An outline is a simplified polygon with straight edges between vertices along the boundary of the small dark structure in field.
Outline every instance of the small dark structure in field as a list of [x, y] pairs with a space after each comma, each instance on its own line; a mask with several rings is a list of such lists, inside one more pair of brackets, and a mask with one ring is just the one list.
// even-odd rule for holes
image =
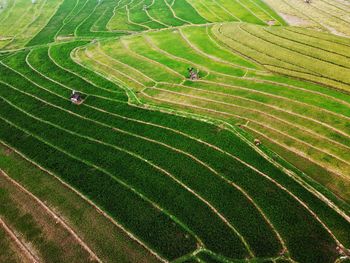
[[71, 102], [75, 104], [81, 104], [83, 101], [80, 93], [73, 90], [72, 93], [72, 94], [70, 98]]
[[260, 146], [261, 145], [261, 141], [258, 139], [254, 139], [254, 143], [256, 146]]
[[306, 2], [304, 3], [310, 4], [311, 2], [311, 0], [303, 0]]
[[189, 75], [189, 79], [192, 80], [198, 80], [199, 78], [199, 71], [193, 68], [188, 68]]

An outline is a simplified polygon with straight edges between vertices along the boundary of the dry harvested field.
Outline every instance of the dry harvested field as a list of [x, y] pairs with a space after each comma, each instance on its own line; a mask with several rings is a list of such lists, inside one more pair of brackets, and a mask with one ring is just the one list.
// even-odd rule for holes
[[350, 260], [350, 3], [346, 0], [53, 0], [0, 0], [0, 262], [203, 262], [344, 263]]

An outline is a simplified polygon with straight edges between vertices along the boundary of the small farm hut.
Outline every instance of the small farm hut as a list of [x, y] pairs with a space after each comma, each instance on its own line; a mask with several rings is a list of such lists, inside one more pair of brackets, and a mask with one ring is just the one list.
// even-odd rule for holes
[[71, 102], [75, 104], [80, 104], [82, 102], [82, 98], [80, 93], [73, 90], [72, 93], [72, 94], [70, 98]]
[[189, 79], [192, 80], [198, 80], [199, 78], [199, 71], [195, 69], [192, 67], [190, 68], [188, 68], [189, 75]]
[[260, 146], [261, 145], [261, 141], [258, 139], [254, 139], [254, 143], [256, 146]]

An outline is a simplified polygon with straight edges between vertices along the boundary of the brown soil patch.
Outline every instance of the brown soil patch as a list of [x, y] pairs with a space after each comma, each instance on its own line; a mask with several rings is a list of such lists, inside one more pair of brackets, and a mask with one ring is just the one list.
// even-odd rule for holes
[[11, 149], [7, 148], [4, 150], [5, 157], [6, 156], [10, 156], [13, 152]]
[[10, 40], [13, 38], [11, 37], [0, 36], [0, 41], [5, 41]]
[[281, 17], [290, 25], [295, 26], [309, 26], [310, 24], [310, 22], [301, 18], [297, 16], [292, 15], [284, 13], [280, 13]]

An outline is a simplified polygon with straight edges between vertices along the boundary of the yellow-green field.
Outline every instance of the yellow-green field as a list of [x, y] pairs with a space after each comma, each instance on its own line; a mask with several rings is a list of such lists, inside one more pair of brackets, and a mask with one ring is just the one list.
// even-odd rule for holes
[[350, 5], [349, 1], [343, 0], [314, 0], [309, 2], [311, 3], [306, 5], [304, 1], [294, 0], [285, 1], [285, 0], [280, 1], [268, 0], [264, 1], [273, 8], [286, 20], [288, 24], [296, 26], [307, 27], [332, 33], [336, 35], [350, 37], [350, 29], [349, 25], [350, 21]]
[[[283, 0], [270, 1], [254, 0], [36, 0], [0, 0], [0, 262], [148, 262], [295, 263], [347, 263], [350, 255], [350, 39], [339, 35], [348, 35], [348, 12], [350, 4], [345, 0], [313, 0], [308, 5], [305, 1]], [[79, 91], [79, 104], [72, 103], [71, 96]]]
[[31, 0], [0, 0], [0, 5], [4, 6], [0, 14], [0, 48], [10, 49], [14, 49], [22, 47], [40, 31], [48, 22], [53, 15], [54, 15], [62, 1], [60, 0], [51, 1], [47, 0], [37, 0], [34, 5]]

